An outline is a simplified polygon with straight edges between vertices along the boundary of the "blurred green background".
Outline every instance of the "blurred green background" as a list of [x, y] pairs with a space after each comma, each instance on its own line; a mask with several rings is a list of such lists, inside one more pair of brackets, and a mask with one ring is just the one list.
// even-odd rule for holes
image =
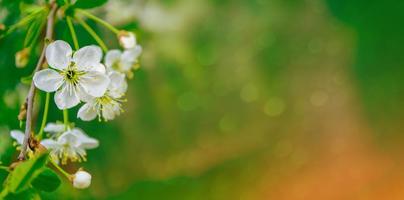
[[[404, 113], [404, 1], [322, 0], [123, 0], [110, 2], [92, 12], [118, 27], [136, 32], [138, 39], [144, 50], [141, 60], [141, 67], [130, 82], [125, 111], [119, 118], [109, 123], [97, 122], [86, 123], [76, 120], [76, 125], [100, 140], [101, 145], [98, 149], [89, 151], [88, 162], [81, 164], [93, 174], [93, 184], [89, 190], [76, 191], [68, 183], [56, 192], [44, 195], [51, 199], [88, 199], [190, 200], [265, 199], [287, 200], [304, 199], [367, 199], [404, 199], [404, 165]], [[0, 156], [11, 150], [8, 130], [18, 128], [17, 116], [20, 102], [24, 101], [27, 87], [19, 83], [21, 77], [28, 76], [33, 69], [36, 58], [25, 69], [17, 69], [14, 62], [15, 53], [21, 49], [25, 31], [20, 31], [0, 41]], [[18, 3], [2, 0], [0, 11], [0, 22], [9, 25], [15, 23], [19, 14]], [[118, 47], [115, 36], [103, 28], [89, 21], [111, 49]], [[61, 21], [56, 28], [57, 38], [67, 40], [72, 44], [65, 22]], [[95, 43], [83, 29], [76, 26], [81, 46]], [[61, 120], [63, 114], [52, 104], [50, 121]], [[77, 111], [72, 111], [69, 118], [74, 119]], [[12, 158], [2, 157], [2, 161], [7, 162]], [[72, 172], [80, 165], [70, 166]]]

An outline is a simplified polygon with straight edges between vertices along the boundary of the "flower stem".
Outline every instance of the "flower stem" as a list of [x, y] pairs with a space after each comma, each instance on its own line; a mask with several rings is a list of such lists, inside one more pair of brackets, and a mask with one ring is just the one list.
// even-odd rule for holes
[[75, 19], [80, 23], [83, 27], [95, 40], [100, 46], [103, 50], [105, 52], [107, 52], [108, 49], [105, 44], [95, 31], [84, 21], [81, 19], [76, 17]]
[[[35, 92], [36, 88], [34, 84], [32, 82], [26, 100], [27, 108], [25, 133], [23, 142], [22, 147], [20, 153], [18, 157], [19, 160], [25, 160], [27, 152], [28, 146], [28, 140], [30, 139], [31, 135], [32, 124], [33, 116], [33, 111]], [[57, 8], [57, 4], [53, 1], [51, 1], [51, 11], [50, 11], [47, 19], [46, 32], [44, 46], [41, 54], [37, 64], [33, 73], [34, 73], [40, 70], [45, 60], [45, 51], [48, 44], [46, 41], [51, 40], [53, 36], [55, 17], [56, 12]]]
[[65, 109], [63, 111], [63, 116], [65, 128], [66, 132], [69, 128], [69, 120], [68, 111], [69, 110]]
[[40, 141], [43, 137], [44, 130], [47, 120], [48, 112], [49, 108], [50, 94], [51, 93], [46, 93], [46, 96], [44, 110], [43, 117], [40, 129], [38, 134], [38, 138]]
[[72, 20], [70, 16], [67, 16], [66, 19], [68, 26], [69, 27], [72, 38], [74, 44], [75, 50], [78, 50], [79, 49], [79, 45], [76, 33], [73, 25]]
[[84, 10], [80, 9], [76, 9], [78, 12], [95, 21], [99, 23], [116, 34], [120, 33], [119, 32], [119, 30], [107, 22], [88, 12]]
[[49, 160], [54, 167], [65, 176], [70, 180], [72, 175], [67, 172], [62, 168], [51, 158]]

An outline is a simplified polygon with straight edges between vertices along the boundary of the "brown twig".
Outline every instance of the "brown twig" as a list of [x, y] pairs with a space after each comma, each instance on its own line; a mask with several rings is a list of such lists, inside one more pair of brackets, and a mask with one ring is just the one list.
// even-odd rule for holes
[[[33, 112], [34, 100], [36, 88], [33, 82], [32, 82], [30, 87], [26, 101], [27, 106], [26, 123], [25, 134], [21, 151], [18, 157], [19, 160], [24, 160], [26, 157], [29, 142], [31, 135], [32, 124]], [[41, 55], [39, 59], [35, 69], [33, 73], [35, 73], [39, 71], [44, 63], [45, 59], [45, 54], [46, 48], [49, 42], [52, 38], [53, 36], [54, 26], [55, 16], [57, 8], [57, 6], [53, 1], [51, 4], [51, 9], [48, 16], [47, 21], [45, 40]]]

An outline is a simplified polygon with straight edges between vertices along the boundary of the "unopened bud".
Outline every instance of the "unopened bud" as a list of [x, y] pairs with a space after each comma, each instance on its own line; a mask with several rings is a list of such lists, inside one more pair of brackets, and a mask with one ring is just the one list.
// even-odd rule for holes
[[87, 172], [82, 170], [78, 170], [73, 176], [73, 187], [77, 188], [78, 189], [83, 189], [88, 188], [91, 184], [92, 175]]
[[25, 48], [22, 50], [17, 52], [15, 56], [15, 63], [18, 69], [19, 68], [24, 68], [28, 63], [30, 55], [30, 50], [29, 48]]
[[135, 35], [131, 32], [124, 31], [120, 31], [118, 34], [118, 39], [121, 46], [126, 49], [130, 49], [135, 47], [136, 45], [136, 39]]
[[25, 103], [21, 105], [20, 110], [18, 117], [18, 120], [21, 121], [25, 120], [27, 111], [27, 104]]

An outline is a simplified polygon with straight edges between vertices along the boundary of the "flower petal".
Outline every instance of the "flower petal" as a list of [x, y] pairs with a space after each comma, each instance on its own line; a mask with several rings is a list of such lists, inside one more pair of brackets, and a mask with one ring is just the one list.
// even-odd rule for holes
[[49, 123], [45, 126], [44, 130], [45, 132], [52, 133], [59, 133], [64, 131], [65, 130], [65, 126], [64, 124], [56, 123]]
[[60, 145], [54, 140], [50, 139], [45, 139], [43, 140], [39, 143], [45, 147], [45, 148], [50, 150], [51, 149], [55, 149], [59, 148]]
[[97, 110], [94, 107], [92, 103], [86, 103], [80, 108], [78, 112], [77, 117], [84, 121], [90, 121], [96, 118], [97, 114]]
[[46, 50], [46, 54], [45, 54], [48, 64], [53, 68], [61, 70], [66, 69], [70, 63], [71, 60], [72, 50], [69, 44], [61, 40], [56, 40], [58, 41], [53, 42], [47, 46]]
[[90, 149], [92, 149], [98, 147], [99, 143], [98, 140], [95, 139], [90, 137], [84, 133], [81, 129], [76, 128], [72, 130], [72, 131], [78, 139], [79, 143], [79, 148]]
[[39, 71], [34, 74], [33, 81], [36, 87], [46, 92], [53, 92], [57, 90], [63, 83], [63, 77], [57, 71], [50, 69], [46, 69]]
[[120, 67], [120, 72], [126, 73], [127, 72], [131, 70], [134, 65], [134, 63], [132, 62], [126, 62], [122, 61]]
[[125, 93], [127, 89], [128, 85], [126, 81], [125, 76], [124, 74], [112, 71], [112, 72], [109, 73], [110, 84], [109, 84], [108, 88], [110, 96], [115, 97], [113, 98], [118, 98], [122, 97]]
[[68, 109], [73, 107], [77, 105], [80, 101], [75, 88], [71, 85], [69, 84], [65, 84], [61, 89], [56, 92], [54, 98], [56, 104], [59, 109]]
[[78, 146], [80, 144], [78, 138], [72, 130], [70, 130], [65, 132], [61, 135], [59, 137], [57, 140], [57, 141], [59, 144], [60, 145], [67, 145], [71, 148], [67, 148], [66, 151], [71, 151], [72, 149], [72, 147]]
[[103, 74], [107, 73], [106, 72], [105, 66], [101, 63], [98, 63], [98, 64], [94, 66], [94, 67], [89, 70], [90, 71], [94, 71], [99, 72]]
[[102, 58], [102, 52], [101, 48], [95, 45], [89, 45], [91, 46], [86, 46], [80, 49], [76, 52], [75, 52], [73, 56], [73, 60], [76, 64], [79, 70], [90, 70], [100, 63]]
[[125, 50], [122, 55], [122, 61], [125, 62], [133, 62], [131, 63], [137, 62], [138, 57], [139, 57], [142, 52], [142, 47], [139, 45], [137, 45], [137, 46], [131, 49]]
[[22, 131], [18, 130], [11, 130], [10, 134], [12, 138], [16, 140], [18, 144], [22, 145], [24, 140], [25, 135]]
[[90, 71], [82, 76], [80, 79], [80, 84], [86, 93], [94, 97], [100, 97], [104, 95], [108, 86], [110, 82], [110, 81], [107, 75], [98, 72], [92, 71]]
[[114, 63], [119, 62], [120, 62], [121, 57], [122, 53], [120, 50], [115, 49], [113, 50], [108, 51], [105, 57], [105, 64], [107, 68], [112, 69], [114, 64]]
[[103, 106], [102, 113], [103, 118], [107, 121], [110, 120], [112, 120], [121, 113], [119, 104], [115, 103], [113, 104], [107, 104]]
[[96, 98], [88, 94], [86, 90], [80, 85], [78, 85], [76, 90], [78, 95], [79, 99], [84, 102], [89, 102], [95, 99]]

